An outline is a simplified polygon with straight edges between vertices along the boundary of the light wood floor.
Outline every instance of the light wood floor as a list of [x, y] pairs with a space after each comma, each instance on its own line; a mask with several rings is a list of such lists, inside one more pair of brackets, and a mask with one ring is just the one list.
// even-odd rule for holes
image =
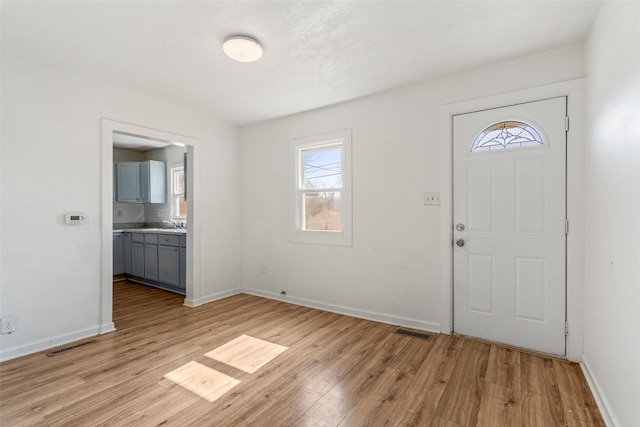
[[[241, 294], [196, 308], [182, 307], [183, 297], [145, 286], [123, 282], [114, 284], [114, 320], [118, 331], [96, 338], [97, 342], [48, 357], [43, 352], [0, 364], [0, 426], [36, 425], [57, 426], [279, 426], [468, 426], [589, 426], [604, 425], [578, 365], [446, 335], [435, 335], [430, 341], [394, 334], [395, 327]], [[204, 355], [244, 334], [288, 348], [251, 375]], [[163, 376], [194, 361], [241, 382], [212, 403]]]

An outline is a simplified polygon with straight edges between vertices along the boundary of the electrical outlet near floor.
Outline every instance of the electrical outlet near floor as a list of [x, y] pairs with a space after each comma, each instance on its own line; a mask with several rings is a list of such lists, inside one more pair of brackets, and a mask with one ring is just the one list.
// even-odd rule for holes
[[1, 330], [1, 334], [9, 334], [16, 331], [16, 317], [14, 316], [9, 316], [4, 318], [0, 319]]

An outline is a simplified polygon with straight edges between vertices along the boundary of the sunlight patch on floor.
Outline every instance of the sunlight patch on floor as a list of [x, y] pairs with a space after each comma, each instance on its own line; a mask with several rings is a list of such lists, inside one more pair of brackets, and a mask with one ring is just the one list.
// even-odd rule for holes
[[207, 353], [206, 356], [213, 359], [248, 373], [253, 373], [283, 352], [289, 347], [287, 347], [272, 343], [245, 335], [241, 336]]
[[163, 376], [164, 377], [203, 398], [212, 403], [241, 382], [240, 381], [192, 360], [191, 362]]

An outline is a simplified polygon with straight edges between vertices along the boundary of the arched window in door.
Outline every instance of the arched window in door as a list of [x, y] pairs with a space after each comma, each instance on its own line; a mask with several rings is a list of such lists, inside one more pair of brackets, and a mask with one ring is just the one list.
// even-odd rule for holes
[[502, 150], [514, 148], [537, 146], [544, 146], [544, 142], [540, 132], [535, 129], [532, 125], [519, 121], [503, 121], [491, 125], [478, 134], [471, 145], [470, 152], [480, 152], [492, 150]]

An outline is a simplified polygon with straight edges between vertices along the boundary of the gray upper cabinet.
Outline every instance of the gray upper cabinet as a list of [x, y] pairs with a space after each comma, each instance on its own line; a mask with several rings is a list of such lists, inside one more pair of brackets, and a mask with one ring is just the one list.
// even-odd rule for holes
[[140, 162], [117, 162], [115, 166], [115, 201], [121, 203], [142, 203], [142, 198], [140, 182]]
[[167, 185], [167, 179], [166, 166], [165, 162], [151, 160], [140, 163], [140, 176], [142, 200], [143, 203], [166, 203]]
[[166, 162], [150, 160], [143, 162], [116, 162], [114, 168], [114, 200], [119, 203], [166, 203], [167, 199], [167, 181]]

